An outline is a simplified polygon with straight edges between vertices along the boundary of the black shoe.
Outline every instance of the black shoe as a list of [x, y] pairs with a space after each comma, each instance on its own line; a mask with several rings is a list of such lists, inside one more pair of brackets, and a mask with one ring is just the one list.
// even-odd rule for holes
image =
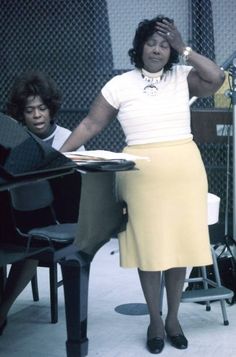
[[5, 328], [6, 328], [7, 324], [7, 319], [5, 319], [5, 320], [0, 328], [0, 337], [3, 333]]
[[173, 346], [178, 349], [187, 349], [188, 345], [188, 341], [184, 335], [183, 334], [179, 334], [174, 336], [171, 336], [167, 334], [167, 337], [171, 344]]
[[161, 353], [164, 347], [164, 342], [163, 338], [159, 337], [156, 337], [152, 338], [147, 338], [147, 348], [151, 354], [157, 354]]

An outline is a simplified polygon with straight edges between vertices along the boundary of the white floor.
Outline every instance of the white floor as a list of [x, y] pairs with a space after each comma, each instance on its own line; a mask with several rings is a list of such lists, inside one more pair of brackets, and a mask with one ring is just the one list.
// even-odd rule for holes
[[[112, 251], [117, 249], [117, 240], [113, 239], [102, 247], [96, 255], [92, 263], [91, 268], [89, 298], [89, 313], [88, 326], [89, 352], [88, 357], [139, 357], [152, 356], [145, 348], [146, 331], [148, 323], [148, 315], [131, 316], [117, 313], [114, 309], [120, 305], [132, 303], [145, 303], [135, 269], [126, 270], [119, 267], [119, 253], [111, 254]], [[66, 335], [63, 296], [63, 288], [59, 288], [59, 322], [54, 325], [50, 323], [49, 297], [48, 290], [48, 268], [38, 268], [40, 302], [32, 302], [31, 286], [28, 286], [15, 303], [9, 315], [7, 327], [0, 339], [0, 357], [66, 357], [65, 345]], [[180, 320], [185, 334], [189, 341], [189, 348], [183, 351], [175, 349], [167, 343], [160, 356], [167, 357], [194, 356], [219, 357], [236, 357], [236, 305], [226, 307], [230, 326], [224, 326], [219, 302], [214, 302], [210, 312], [206, 312], [203, 305], [192, 303], [182, 303], [180, 307]]]

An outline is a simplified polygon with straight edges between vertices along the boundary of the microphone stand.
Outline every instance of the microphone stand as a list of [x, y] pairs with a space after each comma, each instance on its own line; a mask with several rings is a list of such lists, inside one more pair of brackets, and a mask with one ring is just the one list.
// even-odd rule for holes
[[230, 170], [230, 137], [232, 130], [231, 131], [232, 126], [231, 125], [227, 125], [227, 149], [226, 168], [226, 194], [225, 213], [225, 225], [224, 236], [227, 237], [228, 237], [229, 227], [229, 195], [230, 177], [231, 177]]
[[233, 61], [232, 72], [232, 92], [230, 93], [232, 101], [233, 113], [232, 123], [233, 127], [233, 239], [236, 240], [236, 57]]

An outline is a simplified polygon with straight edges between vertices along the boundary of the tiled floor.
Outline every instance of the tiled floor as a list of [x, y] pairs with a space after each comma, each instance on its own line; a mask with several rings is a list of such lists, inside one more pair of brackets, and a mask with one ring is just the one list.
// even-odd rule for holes
[[[119, 267], [119, 254], [109, 254], [117, 248], [117, 241], [113, 239], [102, 247], [95, 257], [91, 267], [89, 298], [89, 318], [88, 323], [89, 357], [139, 357], [152, 356], [145, 348], [145, 338], [148, 321], [148, 315], [133, 316], [120, 314], [115, 311], [116, 306], [131, 303], [145, 303], [135, 269], [126, 270]], [[60, 287], [59, 300], [59, 322], [53, 326], [50, 322], [50, 318], [48, 286], [48, 270], [44, 268], [39, 268], [39, 278], [40, 302], [33, 302], [30, 286], [22, 293], [9, 314], [8, 325], [0, 339], [0, 357], [66, 357], [65, 345], [66, 335], [63, 298], [63, 289]], [[229, 320], [229, 326], [223, 326], [220, 304], [215, 301], [210, 312], [206, 312], [203, 305], [191, 303], [182, 303], [180, 309], [180, 320], [185, 333], [189, 341], [189, 348], [183, 351], [174, 349], [167, 342], [161, 356], [166, 357], [194, 356], [219, 357], [236, 357], [236, 305], [226, 307]]]

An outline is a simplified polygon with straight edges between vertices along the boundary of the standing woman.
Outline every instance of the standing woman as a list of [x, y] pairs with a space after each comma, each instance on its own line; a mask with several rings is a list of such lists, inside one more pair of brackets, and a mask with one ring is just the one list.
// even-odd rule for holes
[[[151, 20], [144, 20], [138, 26], [133, 42], [133, 48], [128, 51], [135, 69], [113, 78], [104, 86], [92, 105], [89, 114], [74, 131], [62, 147], [60, 151], [72, 151], [101, 131], [110, 121], [117, 117], [125, 133], [127, 145], [123, 151], [131, 154], [150, 157], [149, 161], [140, 160], [137, 164], [138, 170], [131, 172], [122, 172], [117, 175], [119, 197], [128, 203], [128, 222], [126, 230], [120, 234], [119, 239], [121, 259], [121, 267], [138, 268], [142, 288], [149, 309], [150, 321], [147, 331], [147, 347], [150, 353], [159, 354], [164, 348], [165, 333], [172, 346], [179, 349], [186, 349], [189, 343], [184, 335], [178, 319], [178, 312], [187, 267], [207, 265], [212, 263], [210, 249], [207, 220], [207, 178], [200, 154], [191, 134], [189, 99], [193, 96], [201, 97], [213, 94], [224, 82], [224, 73], [215, 63], [186, 46], [173, 20], [160, 15]], [[159, 313], [160, 299], [160, 277], [162, 270], [165, 276], [168, 310], [164, 323]], [[177, 65], [179, 56], [183, 57], [188, 65]]]

